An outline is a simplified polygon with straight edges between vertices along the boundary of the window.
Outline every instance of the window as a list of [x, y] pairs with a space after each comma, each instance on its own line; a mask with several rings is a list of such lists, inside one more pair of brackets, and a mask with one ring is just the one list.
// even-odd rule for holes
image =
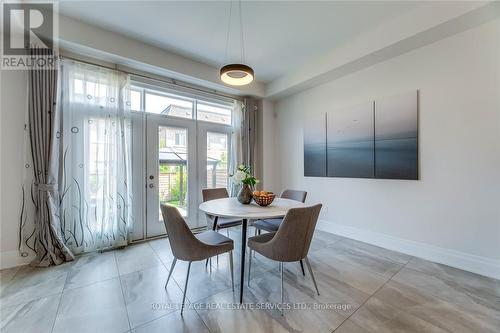
[[230, 125], [231, 125], [231, 120], [232, 112], [231, 108], [225, 106], [212, 103], [208, 104], [209, 103], [199, 102], [197, 104], [197, 119], [199, 120]]
[[224, 133], [211, 132], [207, 132], [207, 188], [227, 187], [229, 175], [228, 174], [228, 134]]
[[160, 114], [163, 114], [176, 117], [189, 118], [193, 118], [193, 102], [188, 100], [176, 98], [171, 96], [157, 94], [147, 90], [145, 92], [145, 112]]
[[157, 89], [137, 83], [138, 84], [131, 87], [131, 109], [135, 111], [142, 111], [150, 113], [167, 115], [170, 116], [191, 119], [195, 118], [200, 121], [204, 121], [226, 125], [231, 125], [232, 119], [232, 107], [230, 102], [210, 102], [203, 100], [197, 100], [196, 97], [189, 97], [178, 95], [174, 92]]
[[185, 146], [186, 144], [186, 136], [185, 132], [180, 133], [180, 132], [176, 133], [175, 134], [175, 145], [178, 146]]
[[108, 78], [99, 77], [95, 75], [86, 77], [78, 73], [72, 73], [73, 78], [69, 79], [69, 101], [76, 103], [90, 103], [90, 105], [101, 106], [101, 110], [105, 106], [112, 105], [118, 101], [119, 92], [117, 88], [112, 85], [113, 84], [106, 79]]
[[105, 135], [108, 125], [105, 118], [92, 118], [87, 121], [86, 131], [88, 134], [88, 153], [87, 158], [90, 198], [90, 205], [92, 208], [96, 206], [96, 200], [101, 199], [103, 186], [112, 186], [113, 178], [108, 177], [108, 168], [107, 162], [110, 157], [115, 155], [115, 146], [113, 138], [108, 140]]
[[[158, 131], [159, 145], [158, 149], [159, 179], [158, 178], [159, 200], [160, 204], [168, 203], [177, 207], [182, 215], [186, 218], [187, 214], [188, 192], [188, 161], [187, 129], [183, 128], [173, 127], [159, 126]], [[159, 217], [158, 221], [162, 221], [161, 209], [159, 212]]]
[[141, 111], [142, 109], [142, 91], [140, 90], [134, 89], [132, 88], [130, 92], [131, 104], [131, 110], [136, 111]]

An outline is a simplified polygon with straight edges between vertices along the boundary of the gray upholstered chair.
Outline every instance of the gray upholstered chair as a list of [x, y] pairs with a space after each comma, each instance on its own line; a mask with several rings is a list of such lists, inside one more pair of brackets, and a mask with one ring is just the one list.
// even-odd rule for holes
[[181, 311], [181, 316], [183, 312], [191, 264], [194, 261], [200, 261], [216, 255], [229, 252], [232, 287], [234, 292], [233, 257], [232, 251], [234, 247], [233, 240], [222, 235], [214, 231], [207, 231], [194, 235], [179, 212], [176, 207], [162, 204], [161, 209], [168, 238], [174, 258], [168, 276], [165, 286], [166, 289], [177, 260], [189, 261], [183, 295]]
[[[254, 226], [255, 230], [255, 235], [259, 234], [260, 236], [262, 230], [269, 232], [275, 232], [278, 230], [279, 226], [283, 220], [282, 218], [277, 218], [273, 219], [268, 219], [255, 221], [252, 225]], [[307, 196], [307, 192], [305, 191], [293, 190], [287, 189], [282, 192], [280, 197], [301, 202], [304, 203]], [[304, 276], [305, 272], [302, 260], [300, 261], [301, 269]]]
[[[209, 225], [213, 231], [218, 231], [221, 229], [226, 229], [228, 238], [229, 236], [229, 230], [228, 228], [241, 225], [242, 223], [241, 219], [232, 219], [214, 216], [207, 214], [206, 215]], [[202, 189], [202, 194], [203, 202], [224, 198], [228, 198], [229, 196], [226, 188], [209, 188], [205, 189]], [[209, 258], [206, 259], [206, 266], [209, 262]], [[218, 256], [217, 258], [217, 264], [218, 262]], [[211, 257], [210, 262], [211, 264]]]
[[[207, 218], [209, 223], [211, 224], [212, 230], [217, 231], [221, 229], [226, 229], [232, 227], [241, 225], [242, 223], [241, 219], [231, 219], [213, 216], [207, 214]], [[229, 196], [226, 188], [212, 188], [210, 189], [203, 189], [202, 192], [203, 202], [218, 199], [224, 198], [228, 198]]]
[[290, 209], [275, 233], [265, 233], [261, 235], [250, 237], [248, 240], [248, 245], [250, 249], [248, 275], [248, 285], [250, 285], [251, 264], [252, 258], [251, 252], [256, 251], [267, 258], [280, 262], [281, 280], [281, 304], [283, 304], [283, 262], [294, 262], [304, 259], [318, 295], [319, 291], [315, 280], [311, 266], [307, 258], [308, 253], [315, 228], [322, 205], [318, 204], [310, 207], [295, 208]]
[[[253, 225], [256, 229], [256, 232], [262, 230], [269, 232], [276, 232], [283, 219], [281, 218], [277, 218], [275, 219], [271, 219], [259, 220], [253, 223]], [[304, 203], [307, 196], [307, 192], [305, 191], [291, 190], [287, 189], [282, 192], [280, 197], [283, 198], [298, 201]]]

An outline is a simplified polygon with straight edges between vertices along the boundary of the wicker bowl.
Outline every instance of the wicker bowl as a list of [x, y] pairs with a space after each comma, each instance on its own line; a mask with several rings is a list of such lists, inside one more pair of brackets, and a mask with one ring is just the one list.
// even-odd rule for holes
[[253, 198], [256, 203], [261, 206], [266, 206], [270, 205], [273, 201], [276, 195], [272, 193], [268, 193], [267, 195], [253, 195]]

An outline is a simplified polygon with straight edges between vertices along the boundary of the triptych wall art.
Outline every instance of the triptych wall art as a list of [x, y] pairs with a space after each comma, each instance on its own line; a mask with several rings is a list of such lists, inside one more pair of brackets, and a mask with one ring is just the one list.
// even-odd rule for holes
[[329, 112], [307, 119], [305, 123], [304, 134], [304, 176], [315, 177], [333, 177], [399, 179], [417, 180], [419, 176], [418, 167], [418, 122], [419, 94], [417, 90], [412, 92], [373, 101]]

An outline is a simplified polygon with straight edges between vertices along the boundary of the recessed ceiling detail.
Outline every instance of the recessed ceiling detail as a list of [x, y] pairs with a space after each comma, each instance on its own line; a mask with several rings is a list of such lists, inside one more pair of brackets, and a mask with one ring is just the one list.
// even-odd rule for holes
[[[242, 1], [242, 10], [244, 14], [243, 27], [245, 34], [245, 57], [260, 82], [270, 82], [347, 42], [351, 39], [417, 7], [419, 2], [397, 1], [368, 1], [364, 2], [354, 1]], [[219, 67], [224, 55], [227, 27], [228, 1], [91, 1], [61, 1], [59, 7], [60, 13], [98, 27], [121, 34], [207, 64]], [[231, 41], [237, 41], [239, 32], [236, 26], [237, 22], [232, 23], [230, 35]], [[227, 59], [238, 59], [240, 50], [231, 46]]]

